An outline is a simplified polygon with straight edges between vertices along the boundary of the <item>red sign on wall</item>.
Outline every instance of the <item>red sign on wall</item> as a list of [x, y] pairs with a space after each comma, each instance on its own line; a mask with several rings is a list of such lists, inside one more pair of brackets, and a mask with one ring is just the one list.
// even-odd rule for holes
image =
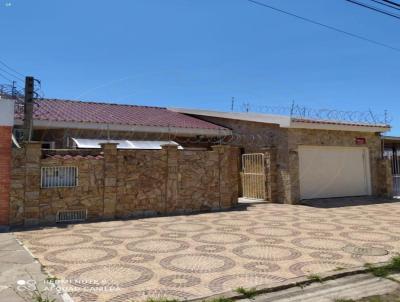
[[366, 144], [366, 138], [362, 137], [357, 137], [356, 139], [355, 137], [355, 142], [357, 145], [361, 145]]

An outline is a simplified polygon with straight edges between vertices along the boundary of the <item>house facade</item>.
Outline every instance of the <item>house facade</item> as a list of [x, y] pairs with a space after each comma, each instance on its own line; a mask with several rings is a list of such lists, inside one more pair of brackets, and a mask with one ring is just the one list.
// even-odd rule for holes
[[383, 158], [381, 134], [391, 129], [388, 125], [375, 125], [301, 119], [273, 115], [246, 113], [233, 113], [185, 109], [171, 109], [231, 129], [235, 138], [231, 140], [231, 144], [239, 147], [242, 154], [255, 154], [273, 150], [275, 161], [270, 169], [275, 171], [269, 175], [265, 174], [267, 191], [274, 192], [265, 198], [276, 202], [293, 204], [305, 199], [377, 195], [392, 196], [392, 187], [388, 182], [391, 178], [390, 163]]
[[[33, 118], [33, 141], [12, 150], [5, 145], [9, 156], [4, 165], [8, 164], [8, 190], [1, 191], [0, 218], [12, 225], [33, 225], [61, 221], [77, 215], [82, 219], [107, 219], [225, 209], [236, 206], [239, 196], [262, 199], [272, 202], [295, 204], [307, 199], [374, 195], [391, 197], [393, 190], [391, 162], [385, 158], [381, 134], [389, 130], [389, 126], [302, 119], [274, 115], [207, 111], [57, 100], [37, 100]], [[11, 141], [11, 128], [16, 138], [23, 129], [24, 117], [17, 104], [15, 112], [8, 101], [8, 133], [7, 140]]]

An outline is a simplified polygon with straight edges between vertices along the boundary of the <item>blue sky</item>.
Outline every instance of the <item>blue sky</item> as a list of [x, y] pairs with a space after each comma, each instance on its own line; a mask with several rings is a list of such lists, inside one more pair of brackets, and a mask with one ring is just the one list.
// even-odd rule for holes
[[[2, 40], [0, 59], [21, 73], [32, 75], [40, 79], [46, 97], [102, 101], [148, 105], [229, 110], [232, 95], [238, 104], [248, 102], [255, 105], [278, 106], [289, 106], [293, 100], [298, 104], [316, 108], [332, 108], [342, 110], [374, 111], [381, 114], [386, 109], [393, 118], [393, 134], [400, 135], [400, 53], [343, 35], [293, 18], [253, 4], [245, 0], [122, 0], [118, 1], [86, 0], [55, 1], [51, 0], [0, 0], [0, 29]], [[259, 0], [265, 3], [400, 48], [400, 20], [376, 13], [341, 0]]]

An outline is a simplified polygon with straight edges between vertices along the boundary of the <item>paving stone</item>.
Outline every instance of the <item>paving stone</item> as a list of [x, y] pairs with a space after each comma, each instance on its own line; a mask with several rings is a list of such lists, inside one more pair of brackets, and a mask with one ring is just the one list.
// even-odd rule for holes
[[[78, 290], [68, 292], [79, 301], [143, 301], [152, 297], [166, 297], [181, 300], [196, 298], [228, 291], [241, 286], [249, 288], [258, 285], [271, 285], [297, 277], [361, 266], [366, 263], [376, 263], [388, 260], [400, 251], [400, 223], [396, 223], [400, 214], [400, 203], [384, 203], [331, 208], [321, 208], [298, 205], [260, 203], [246, 206], [239, 211], [232, 211], [163, 217], [157, 217], [93, 223], [75, 224], [63, 229], [49, 228], [14, 233], [42, 264], [49, 273], [62, 280], [77, 279]], [[351, 246], [360, 251], [386, 250], [385, 253], [356, 253], [346, 250], [345, 246]], [[116, 288], [100, 291], [98, 284], [93, 285], [88, 282], [98, 282]]]

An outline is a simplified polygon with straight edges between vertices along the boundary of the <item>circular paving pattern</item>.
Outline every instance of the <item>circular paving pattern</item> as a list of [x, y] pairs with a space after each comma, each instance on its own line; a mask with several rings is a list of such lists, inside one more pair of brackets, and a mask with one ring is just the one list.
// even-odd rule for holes
[[91, 292], [84, 292], [72, 291], [68, 293], [73, 299], [74, 302], [94, 302], [98, 301], [98, 296], [95, 294]]
[[378, 221], [370, 219], [360, 218], [352, 218], [348, 217], [350, 218], [334, 219], [333, 221], [338, 224], [342, 225], [357, 226], [373, 226], [377, 224], [381, 224]]
[[128, 243], [126, 247], [129, 250], [140, 253], [163, 253], [176, 252], [181, 251], [186, 249], [190, 246], [187, 242], [179, 240], [169, 239], [144, 239], [146, 240], [141, 240]]
[[357, 241], [372, 242], [389, 242], [396, 241], [400, 240], [396, 237], [389, 234], [378, 232], [368, 232], [355, 231], [351, 232], [344, 232], [339, 235], [345, 238]]
[[338, 253], [323, 251], [319, 252], [314, 252], [310, 253], [310, 256], [313, 258], [324, 260], [337, 260], [343, 258], [343, 256]]
[[358, 231], [373, 231], [374, 229], [374, 228], [366, 226], [350, 226], [350, 229]]
[[244, 227], [251, 226], [256, 224], [256, 222], [247, 220], [239, 219], [222, 219], [218, 220], [215, 220], [211, 223], [222, 226], [239, 227]]
[[335, 235], [332, 233], [319, 231], [315, 231], [313, 232], [307, 232], [307, 235], [311, 237], [331, 237]]
[[93, 263], [108, 260], [113, 258], [118, 254], [114, 249], [99, 247], [77, 247], [75, 248], [70, 248], [57, 250], [47, 253], [44, 257], [47, 261], [56, 263], [65, 264]]
[[102, 240], [93, 242], [93, 245], [104, 246], [113, 246], [118, 245], [124, 242], [122, 241], [124, 240], [112, 239], [104, 239], [106, 240]]
[[75, 233], [82, 234], [94, 234], [92, 233], [96, 232], [96, 230], [90, 229], [77, 229], [75, 230], [74, 228], [73, 232]]
[[340, 250], [349, 243], [345, 242], [347, 241], [337, 239], [320, 237], [309, 237], [307, 238], [297, 238], [291, 241], [293, 244], [301, 248], [305, 248], [310, 249], [326, 251], [336, 251]]
[[292, 248], [282, 246], [272, 245], [245, 245], [243, 246], [237, 247], [233, 249], [233, 253], [240, 257], [255, 260], [275, 261], [292, 260], [297, 258], [301, 256], [301, 253], [296, 250]]
[[272, 216], [268, 214], [264, 215], [257, 215], [255, 218], [255, 220], [263, 223], [277, 223], [281, 222], [283, 223], [290, 222], [294, 222], [300, 220], [296, 217], [292, 216]]
[[313, 231], [334, 231], [341, 230], [344, 228], [341, 226], [329, 223], [321, 222], [302, 222], [300, 223], [295, 223], [292, 225], [296, 228], [304, 230]]
[[[46, 271], [62, 280], [75, 274], [78, 280], [95, 279], [105, 280], [113, 284], [125, 286], [118, 289], [102, 290], [92, 292], [86, 287], [80, 287], [77, 292], [72, 292], [74, 300], [83, 302], [100, 301], [145, 301], [149, 298], [168, 298], [180, 301], [197, 298], [210, 294], [210, 288], [219, 292], [242, 286], [248, 289], [260, 284], [270, 284], [297, 276], [305, 276], [348, 267], [385, 261], [399, 252], [400, 244], [400, 203], [356, 207], [321, 209], [300, 206], [263, 204], [249, 206], [247, 210], [172, 217], [137, 219], [96, 223], [73, 224], [67, 227], [38, 229], [29, 231], [16, 232], [15, 236], [27, 246], [45, 267]], [[153, 275], [149, 278], [147, 270], [142, 271], [136, 267], [152, 270]]]
[[264, 226], [265, 227], [260, 227], [250, 228], [245, 231], [249, 233], [258, 236], [273, 237], [287, 237], [296, 236], [301, 233], [293, 229], [276, 227], [272, 227]]
[[240, 244], [248, 241], [250, 239], [246, 236], [241, 234], [231, 233], [214, 232], [212, 233], [202, 233], [192, 236], [192, 239], [197, 242], [209, 244]]
[[289, 271], [298, 276], [310, 275], [311, 274], [329, 271], [335, 271], [333, 270], [348, 268], [354, 266], [351, 264], [345, 263], [332, 261], [322, 260], [320, 261], [315, 261], [299, 262], [294, 264], [289, 267]]
[[70, 234], [62, 234], [58, 235], [49, 235], [42, 237], [40, 237], [30, 240], [30, 244], [34, 245], [38, 245], [43, 247], [60, 246], [73, 246], [86, 243], [92, 241], [91, 237], [86, 235]]
[[164, 289], [157, 289], [153, 290], [134, 291], [116, 296], [106, 301], [109, 302], [116, 302], [139, 301], [147, 301], [151, 299], [156, 300], [162, 300], [173, 299], [186, 300], [191, 299], [196, 297], [193, 294], [181, 291]]
[[89, 223], [85, 225], [86, 227], [98, 229], [109, 228], [119, 228], [128, 225], [128, 222], [122, 221], [105, 221], [101, 222]]
[[268, 273], [272, 272], [277, 271], [280, 269], [280, 266], [274, 263], [267, 262], [263, 261], [260, 261], [256, 262], [252, 262], [246, 263], [243, 267], [248, 270], [260, 273]]
[[176, 239], [186, 237], [186, 234], [184, 233], [164, 233], [159, 235], [161, 236], [159, 237], [169, 238]]
[[165, 268], [169, 270], [178, 272], [183, 273], [193, 273], [195, 274], [212, 273], [225, 271], [234, 267], [235, 266], [235, 262], [229, 258], [224, 256], [204, 253], [199, 253], [197, 254], [188, 254], [176, 255], [170, 256], [165, 258], [160, 261], [160, 265]]
[[286, 281], [286, 279], [279, 277], [271, 275], [255, 273], [248, 274], [235, 274], [222, 276], [215, 279], [210, 282], [208, 287], [212, 291], [216, 293], [240, 287], [248, 288], [253, 287], [257, 285], [273, 283]]
[[189, 223], [183, 222], [181, 223], [168, 224], [164, 226], [163, 225], [163, 229], [171, 232], [199, 232], [204, 231], [210, 229], [210, 226], [204, 224], [196, 223]]
[[257, 241], [257, 242], [264, 245], [268, 245], [281, 244], [285, 242], [283, 239], [273, 238], [259, 238], [255, 240]]
[[195, 249], [198, 251], [208, 253], [216, 253], [221, 252], [225, 250], [226, 250], [226, 248], [222, 246], [214, 245], [200, 245], [202, 246], [197, 246]]
[[[97, 265], [88, 267], [78, 270], [72, 272], [67, 276], [67, 280], [70, 280], [71, 284], [78, 287], [87, 287], [92, 288], [108, 286], [124, 288], [141, 284], [146, 282], [152, 278], [154, 274], [152, 271], [144, 267], [126, 264], [111, 264], [109, 265]], [[95, 281], [88, 284], [87, 280]]]
[[269, 227], [283, 227], [287, 225], [289, 223], [277, 221], [273, 221], [265, 222], [264, 220], [263, 224]]
[[159, 281], [160, 284], [171, 287], [179, 288], [190, 287], [195, 286], [201, 283], [201, 279], [197, 277], [190, 275], [171, 275], [161, 278]]
[[137, 228], [157, 228], [159, 224], [155, 222], [141, 222], [137, 223], [133, 223], [128, 226], [131, 226]]
[[57, 275], [66, 271], [67, 271], [67, 267], [60, 265], [47, 265], [46, 267], [45, 265], [45, 270], [51, 274], [49, 275]]
[[133, 254], [125, 256], [124, 256], [119, 259], [122, 261], [128, 263], [142, 263], [152, 261], [155, 259], [155, 256], [147, 254]]
[[240, 230], [240, 228], [236, 227], [232, 227], [226, 226], [228, 227], [220, 227], [216, 228], [217, 231], [224, 232], [239, 232]]
[[381, 248], [371, 247], [363, 247], [352, 245], [348, 245], [341, 249], [345, 252], [352, 254], [364, 256], [383, 256], [388, 254], [389, 252], [386, 250]]
[[156, 231], [147, 229], [142, 229], [135, 227], [130, 227], [128, 228], [118, 228], [114, 230], [109, 230], [99, 233], [104, 237], [108, 238], [123, 239], [147, 238], [156, 234]]
[[384, 243], [365, 243], [361, 244], [363, 247], [367, 247], [378, 248], [383, 249], [389, 251], [394, 249], [394, 246]]
[[312, 211], [310, 208], [310, 210], [303, 212], [299, 212], [295, 215], [298, 217], [300, 217], [306, 219], [332, 219], [335, 215], [326, 211], [319, 212], [315, 211]]

